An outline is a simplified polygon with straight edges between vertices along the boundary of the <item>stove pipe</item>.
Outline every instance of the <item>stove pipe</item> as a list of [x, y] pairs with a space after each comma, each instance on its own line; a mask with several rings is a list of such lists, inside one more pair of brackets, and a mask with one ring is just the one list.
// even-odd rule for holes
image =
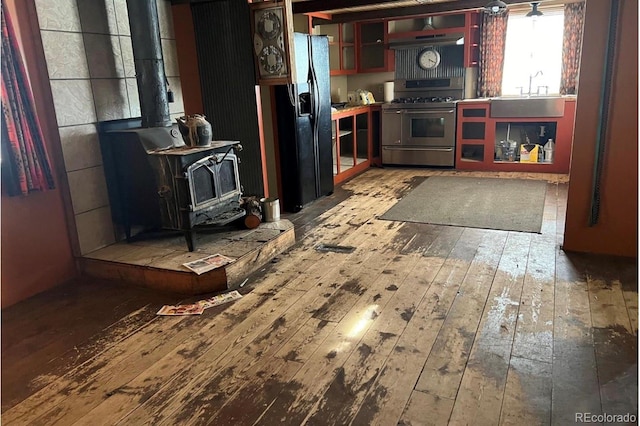
[[165, 127], [171, 125], [163, 57], [162, 51], [156, 0], [127, 0], [127, 5], [130, 27], [141, 112], [142, 122], [142, 127]]

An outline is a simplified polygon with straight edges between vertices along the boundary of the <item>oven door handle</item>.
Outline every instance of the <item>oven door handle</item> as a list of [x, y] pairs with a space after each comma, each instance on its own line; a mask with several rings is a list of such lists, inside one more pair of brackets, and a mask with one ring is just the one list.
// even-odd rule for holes
[[383, 146], [383, 150], [406, 151], [425, 151], [448, 152], [452, 152], [454, 148], [453, 147], [449, 148], [439, 148], [417, 147], [403, 147], [387, 146]]
[[437, 114], [448, 113], [446, 114], [454, 113], [455, 110], [423, 110], [417, 111], [411, 110], [409, 111], [404, 111], [404, 113], [409, 114]]

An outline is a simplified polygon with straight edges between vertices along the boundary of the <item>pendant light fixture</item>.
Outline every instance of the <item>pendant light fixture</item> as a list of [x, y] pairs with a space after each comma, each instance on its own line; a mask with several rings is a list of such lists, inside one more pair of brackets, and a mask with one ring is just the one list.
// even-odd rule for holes
[[488, 3], [483, 9], [484, 12], [490, 15], [500, 15], [506, 12], [507, 10], [507, 5], [505, 2], [498, 0], [493, 0]]
[[538, 10], [538, 8], [539, 2], [531, 2], [532, 10], [526, 14], [526, 17], [536, 17], [541, 16], [544, 14]]

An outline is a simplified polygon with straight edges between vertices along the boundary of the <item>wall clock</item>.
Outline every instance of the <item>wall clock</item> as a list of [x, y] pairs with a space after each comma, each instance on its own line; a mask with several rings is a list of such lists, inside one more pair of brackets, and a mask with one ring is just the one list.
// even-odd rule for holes
[[418, 54], [418, 64], [422, 69], [427, 70], [433, 69], [437, 67], [440, 63], [441, 57], [439, 52], [435, 50], [431, 49], [425, 49]]

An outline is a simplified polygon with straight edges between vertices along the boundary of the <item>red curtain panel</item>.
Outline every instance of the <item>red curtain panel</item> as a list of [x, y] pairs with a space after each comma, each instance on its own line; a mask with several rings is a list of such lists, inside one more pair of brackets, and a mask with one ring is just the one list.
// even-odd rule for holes
[[503, 69], [508, 13], [498, 15], [493, 15], [485, 14], [483, 18], [480, 46], [480, 55], [478, 77], [477, 93], [478, 97], [491, 97], [500, 96], [502, 83]]
[[564, 5], [564, 25], [561, 78], [560, 94], [576, 94], [578, 84], [577, 80], [580, 61], [582, 37], [584, 22], [585, 2], [571, 3]]
[[35, 111], [33, 98], [22, 57], [20, 53], [11, 19], [3, 2], [1, 15], [2, 35], [2, 57], [1, 66], [2, 70], [1, 93], [2, 114], [1, 127], [1, 138], [0, 142], [2, 150], [1, 164], [2, 174], [2, 188], [9, 196], [26, 195], [35, 191], [41, 191], [54, 188], [54, 180], [49, 160], [43, 140], [42, 132]]

